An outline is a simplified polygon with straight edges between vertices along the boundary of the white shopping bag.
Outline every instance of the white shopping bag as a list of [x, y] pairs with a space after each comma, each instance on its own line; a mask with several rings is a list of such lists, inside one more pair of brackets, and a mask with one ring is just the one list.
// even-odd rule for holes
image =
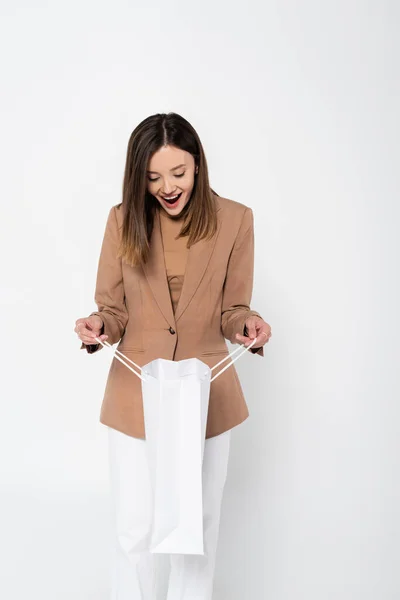
[[202, 466], [208, 409], [211, 370], [196, 358], [179, 361], [157, 359], [142, 367], [142, 388], [146, 437], [148, 449], [150, 472], [153, 485], [154, 503], [153, 528], [150, 550], [154, 552], [165, 553], [203, 554]]
[[[153, 493], [153, 518], [150, 551], [154, 553], [204, 554], [203, 534], [202, 470], [210, 388], [211, 382], [220, 375], [256, 342], [257, 338], [247, 348], [242, 345], [211, 368], [197, 358], [193, 358], [176, 361], [159, 358], [141, 367], [116, 349], [113, 357], [119, 360], [142, 380], [142, 392], [148, 461]], [[239, 355], [212, 377], [212, 371], [243, 348]], [[96, 338], [96, 342], [112, 347], [111, 345]], [[137, 372], [129, 365], [136, 367]]]

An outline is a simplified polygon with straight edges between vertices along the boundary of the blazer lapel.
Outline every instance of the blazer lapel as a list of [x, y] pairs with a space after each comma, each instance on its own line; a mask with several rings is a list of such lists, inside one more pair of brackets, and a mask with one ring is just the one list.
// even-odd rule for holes
[[221, 220], [218, 212], [220, 208], [218, 202], [217, 207], [217, 229], [216, 233], [211, 240], [206, 240], [202, 239], [191, 246], [188, 253], [186, 268], [181, 292], [176, 309], [175, 316], [177, 322], [187, 307], [194, 295], [204, 275], [211, 258], [221, 226]]
[[148, 260], [143, 267], [144, 272], [155, 299], [161, 312], [169, 324], [175, 327], [176, 323], [186, 309], [198, 287], [211, 258], [221, 226], [221, 220], [219, 215], [220, 205], [217, 201], [218, 224], [216, 233], [211, 240], [201, 240], [192, 245], [189, 249], [183, 284], [176, 311], [174, 315], [166, 271], [160, 221], [159, 211], [156, 211], [150, 245], [150, 251]]
[[144, 272], [157, 304], [161, 312], [164, 316], [166, 320], [171, 326], [175, 326], [175, 321], [170, 293], [167, 278], [162, 240], [159, 211], [155, 211], [155, 215], [153, 229], [150, 242], [150, 250], [147, 262], [143, 266]]

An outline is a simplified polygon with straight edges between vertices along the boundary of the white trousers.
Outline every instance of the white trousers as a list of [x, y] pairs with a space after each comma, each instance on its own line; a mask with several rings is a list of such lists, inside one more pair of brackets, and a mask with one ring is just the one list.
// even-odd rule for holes
[[[157, 555], [149, 552], [152, 504], [151, 487], [146, 450], [146, 441], [129, 436], [108, 426], [110, 478], [112, 499], [115, 518], [115, 550], [113, 555], [111, 600], [156, 600], [157, 567], [155, 563]], [[211, 600], [219, 527], [221, 505], [226, 478], [230, 446], [231, 429], [222, 434], [205, 440], [203, 467], [203, 493], [204, 555], [169, 554], [170, 570], [168, 586], [167, 600]]]

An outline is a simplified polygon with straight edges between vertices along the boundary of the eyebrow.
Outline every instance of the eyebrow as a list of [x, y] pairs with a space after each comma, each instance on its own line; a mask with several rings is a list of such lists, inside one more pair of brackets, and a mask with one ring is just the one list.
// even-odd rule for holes
[[[169, 170], [173, 171], [179, 168], [187, 166], [185, 164], [181, 164], [176, 166]], [[152, 174], [156, 173], [156, 174], [159, 172], [153, 171], [148, 170], [147, 173], [154, 173]]]

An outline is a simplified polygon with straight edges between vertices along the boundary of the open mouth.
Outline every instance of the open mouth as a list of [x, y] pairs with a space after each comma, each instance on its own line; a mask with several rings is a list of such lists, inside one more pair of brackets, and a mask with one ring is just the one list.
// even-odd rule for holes
[[168, 204], [171, 205], [172, 205], [176, 204], [179, 200], [182, 194], [182, 192], [180, 193], [175, 195], [167, 198], [165, 197], [163, 197], [163, 201]]

